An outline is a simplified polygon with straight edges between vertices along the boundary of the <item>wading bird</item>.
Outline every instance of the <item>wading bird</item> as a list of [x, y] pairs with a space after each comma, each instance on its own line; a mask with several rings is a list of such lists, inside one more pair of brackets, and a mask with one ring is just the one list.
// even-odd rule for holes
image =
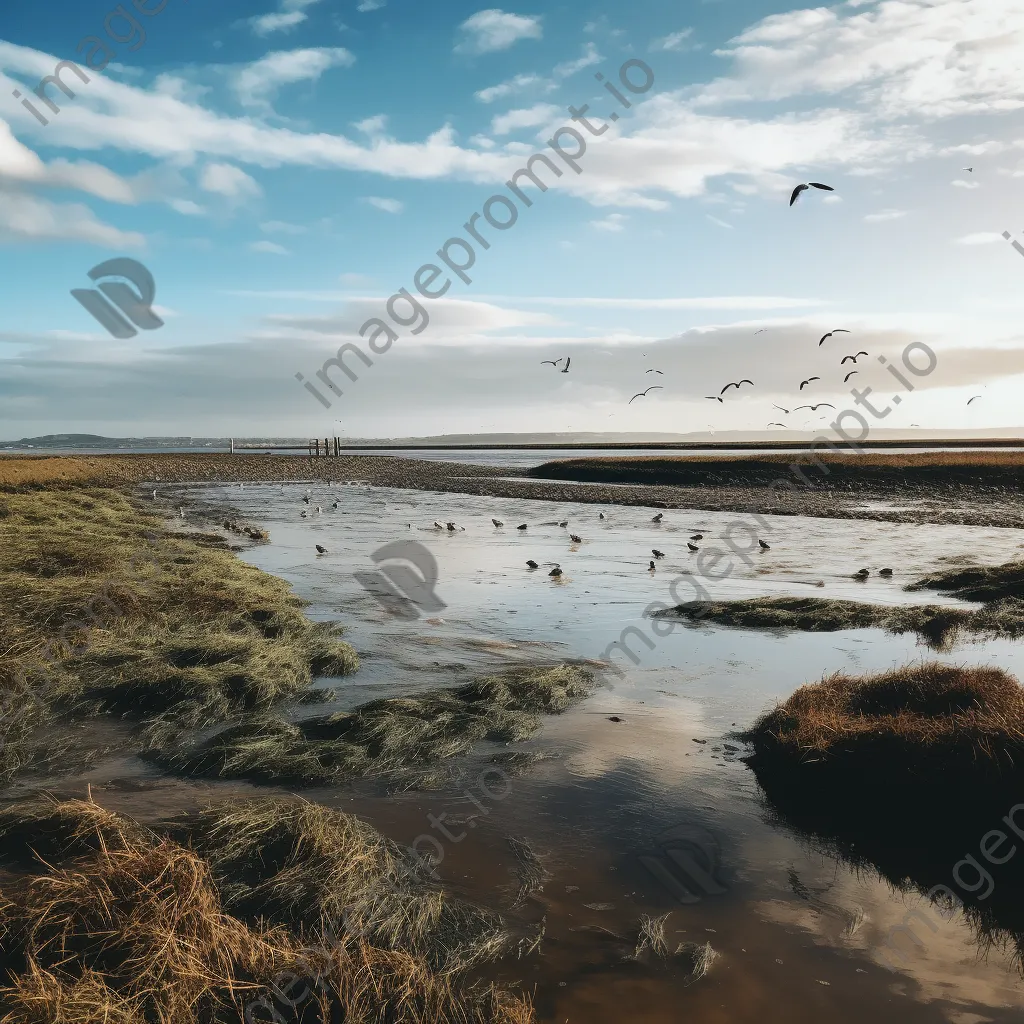
[[703, 533], [696, 533], [689, 538], [692, 540], [703, 540]]
[[852, 333], [846, 329], [835, 329], [827, 333], [819, 340], [819, 348], [824, 342], [824, 341], [831, 337], [836, 333]]
[[759, 545], [762, 550], [770, 550], [770, 545], [763, 541], [764, 540], [759, 539], [758, 541]]
[[321, 555], [326, 554], [328, 549], [320, 544], [315, 545], [317, 552]]
[[848, 360], [852, 361], [856, 364], [858, 357], [862, 355], [866, 356], [869, 354], [865, 351], [861, 350], [855, 354], [845, 356], [841, 361], [841, 365], [845, 364]]
[[658, 513], [653, 517], [651, 521], [655, 523], [660, 523], [663, 518], [663, 513]]
[[643, 392], [636, 394], [631, 398], [627, 404], [631, 404], [631, 402], [637, 398], [641, 397], [645, 397], [650, 390], [663, 389], [663, 386], [651, 386]]
[[531, 559], [526, 562], [527, 566], [531, 569], [536, 569], [540, 566], [533, 560]]
[[816, 405], [811, 405], [796, 407], [793, 412], [803, 409], [808, 409], [815, 412], [817, 408], [824, 407], [835, 408], [833, 404], [827, 403], [820, 403]]
[[503, 522], [492, 518], [492, 522], [495, 527], [503, 527]]
[[582, 543], [582, 538], [578, 535], [574, 534], [570, 534], [570, 540], [574, 543]]
[[561, 568], [556, 566], [548, 573], [549, 577], [559, 578], [563, 574]]
[[528, 524], [522, 524], [518, 526], [517, 525], [517, 530], [521, 531], [525, 531], [528, 527]]
[[657, 558], [661, 558], [665, 557], [665, 553], [657, 549], [652, 549], [652, 554]]
[[832, 187], [822, 183], [810, 182], [810, 183], [798, 185], [792, 192], [789, 204], [791, 208], [797, 200], [801, 193], [811, 187], [818, 189], [829, 191], [834, 191], [836, 190]]
[[649, 571], [653, 572], [656, 568], [655, 562], [652, 559], [649, 563]]
[[801, 392], [806, 385], [814, 381], [822, 379], [816, 376], [805, 380], [801, 382], [799, 389]]
[[698, 546], [691, 542], [687, 542], [687, 546], [690, 551], [695, 552], [699, 550]]

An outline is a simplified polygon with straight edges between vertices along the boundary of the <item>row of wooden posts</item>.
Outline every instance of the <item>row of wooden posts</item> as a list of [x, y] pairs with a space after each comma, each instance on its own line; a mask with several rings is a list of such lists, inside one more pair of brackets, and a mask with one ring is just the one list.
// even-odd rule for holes
[[314, 457], [325, 456], [341, 457], [341, 439], [336, 436], [332, 438], [324, 438], [322, 452], [319, 438], [310, 439], [309, 446], [310, 455]]
[[237, 451], [256, 451], [266, 453], [277, 451], [298, 451], [307, 450], [310, 457], [340, 457], [342, 453], [342, 441], [340, 437], [320, 439], [316, 438], [310, 439], [306, 445], [279, 445], [237, 444], [233, 438], [230, 439], [230, 450], [233, 455]]

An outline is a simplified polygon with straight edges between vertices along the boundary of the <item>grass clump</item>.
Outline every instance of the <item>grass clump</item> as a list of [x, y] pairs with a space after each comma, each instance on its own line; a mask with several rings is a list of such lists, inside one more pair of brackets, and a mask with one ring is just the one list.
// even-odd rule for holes
[[7, 778], [34, 760], [25, 747], [32, 730], [62, 714], [114, 712], [133, 719], [195, 727], [267, 709], [286, 698], [306, 692], [316, 674], [347, 674], [358, 666], [354, 651], [339, 638], [336, 627], [307, 620], [303, 604], [284, 582], [240, 562], [224, 545], [172, 532], [125, 495], [97, 488], [6, 494], [0, 525], [0, 610], [6, 629], [0, 652], [0, 698], [6, 735], [0, 758], [0, 776]]
[[798, 690], [785, 702], [759, 719], [743, 738], [754, 746], [756, 764], [820, 765], [822, 771], [853, 773], [863, 783], [875, 778], [890, 786], [905, 782], [929, 782], [946, 775], [965, 783], [1008, 784], [1019, 777], [1024, 761], [1024, 691], [1016, 679], [1001, 669], [986, 667], [967, 668], [931, 662], [902, 667], [858, 679], [839, 672]]
[[227, 906], [244, 917], [264, 917], [279, 923], [306, 921], [306, 927], [326, 933], [348, 929], [384, 949], [412, 952], [425, 958], [436, 971], [462, 970], [476, 961], [495, 958], [507, 946], [508, 934], [499, 918], [447, 895], [430, 878], [429, 868], [359, 818], [299, 799], [259, 799], [213, 807], [184, 823], [192, 845], [210, 862]]
[[572, 665], [543, 669], [520, 668], [474, 681], [456, 689], [430, 691], [416, 696], [375, 700], [350, 711], [294, 723], [264, 717], [224, 730], [203, 743], [181, 751], [171, 747], [152, 749], [149, 757], [184, 774], [314, 784], [347, 777], [388, 776], [409, 781], [425, 768], [435, 770], [439, 763], [469, 752], [481, 740], [516, 742], [532, 735], [540, 726], [540, 714], [558, 714], [584, 699], [593, 689], [591, 674]]
[[[359, 876], [349, 896], [365, 888], [388, 843], [354, 818], [291, 801], [272, 801], [206, 814], [191, 822], [194, 835], [210, 847], [207, 855], [85, 801], [24, 806], [19, 825], [27, 846], [42, 845], [60, 832], [86, 841], [71, 845], [59, 863], [38, 874], [21, 874], [5, 885], [0, 898], [0, 946], [10, 982], [0, 990], [0, 1011], [10, 1024], [232, 1024], [251, 1019], [376, 1021], [451, 1024], [529, 1024], [535, 1019], [528, 1002], [501, 988], [468, 985], [451, 971], [437, 974], [423, 957], [399, 943], [386, 949], [353, 930], [331, 933], [301, 915], [305, 900], [293, 903], [287, 922], [247, 921], [227, 911], [228, 878], [262, 872], [274, 894], [273, 874], [289, 876], [286, 891], [305, 873], [309, 898], [316, 877], [321, 894], [338, 894], [334, 882]], [[261, 830], [253, 841], [228, 838], [226, 829], [247, 824]], [[7, 836], [19, 818], [14, 807], [6, 812]], [[340, 839], [346, 843], [331, 856], [329, 845]], [[291, 1002], [278, 998], [286, 980]], [[285, 819], [284, 831], [272, 827], [274, 817]], [[259, 862], [265, 853], [279, 858], [270, 865]]]

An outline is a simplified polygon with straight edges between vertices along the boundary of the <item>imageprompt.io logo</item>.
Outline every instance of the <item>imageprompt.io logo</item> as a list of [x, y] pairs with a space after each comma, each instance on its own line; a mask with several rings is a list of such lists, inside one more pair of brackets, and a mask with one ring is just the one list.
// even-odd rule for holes
[[165, 324], [151, 309], [156, 294], [154, 277], [144, 265], [130, 258], [116, 258], [97, 265], [87, 274], [96, 283], [105, 278], [123, 278], [132, 284], [135, 290], [123, 281], [107, 281], [98, 285], [98, 289], [72, 289], [71, 294], [114, 338], [123, 339], [134, 337], [139, 332], [135, 329], [156, 330]]
[[[382, 566], [378, 572], [355, 572], [355, 579], [389, 612], [405, 619], [417, 619], [422, 612], [439, 612], [448, 606], [433, 593], [438, 581], [438, 565], [431, 552], [421, 543], [414, 541], [397, 541], [379, 548], [370, 556], [375, 564], [397, 560], [399, 564]], [[409, 562], [418, 572], [400, 562]]]
[[727, 890], [718, 880], [721, 863], [721, 855], [718, 842], [708, 829], [694, 823], [682, 823], [663, 832], [655, 841], [656, 850], [639, 856], [639, 861], [662, 886], [681, 904], [694, 904], [709, 896], [723, 895]]

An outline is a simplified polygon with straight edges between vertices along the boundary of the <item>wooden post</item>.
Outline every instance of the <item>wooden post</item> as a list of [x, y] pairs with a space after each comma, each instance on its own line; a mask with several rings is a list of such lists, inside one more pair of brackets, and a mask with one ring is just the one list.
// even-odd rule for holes
[[234, 452], [234, 440], [232, 437], [230, 440], [230, 452], [233, 456]]

